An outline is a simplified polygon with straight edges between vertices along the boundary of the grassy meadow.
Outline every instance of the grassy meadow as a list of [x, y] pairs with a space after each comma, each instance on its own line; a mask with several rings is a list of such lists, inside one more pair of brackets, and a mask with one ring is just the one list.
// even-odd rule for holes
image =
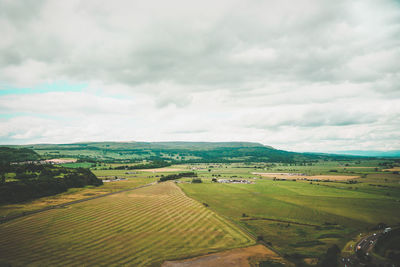
[[120, 265], [141, 266], [156, 265], [167, 259], [183, 258], [238, 247], [251, 245], [255, 242], [237, 227], [198, 202], [188, 197], [172, 182], [168, 182], [93, 200], [73, 205], [63, 209], [52, 210], [22, 218], [0, 225], [0, 245], [2, 253], [1, 260], [12, 265], [57, 266], [75, 265], [78, 261], [80, 265]]
[[388, 173], [372, 173], [363, 178], [358, 178], [361, 183], [349, 184], [342, 182], [324, 182], [312, 183], [304, 181], [274, 181], [270, 179], [256, 179], [254, 184], [223, 184], [213, 183], [205, 179], [203, 184], [195, 184], [183, 183], [179, 186], [191, 197], [208, 204], [210, 208], [245, 227], [274, 248], [288, 256], [297, 254], [307, 257], [318, 257], [325, 253], [327, 248], [332, 244], [336, 244], [342, 247], [358, 232], [364, 232], [381, 222], [391, 225], [400, 223], [400, 189], [400, 175]]

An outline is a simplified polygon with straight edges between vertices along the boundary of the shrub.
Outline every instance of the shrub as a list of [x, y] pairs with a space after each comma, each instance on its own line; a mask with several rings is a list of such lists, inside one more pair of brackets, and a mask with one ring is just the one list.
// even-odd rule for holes
[[193, 178], [192, 181], [192, 183], [202, 183], [202, 180], [199, 178]]
[[160, 179], [161, 182], [169, 180], [174, 180], [184, 177], [197, 177], [197, 174], [193, 172], [184, 172], [186, 173], [172, 174], [164, 176], [163, 175]]

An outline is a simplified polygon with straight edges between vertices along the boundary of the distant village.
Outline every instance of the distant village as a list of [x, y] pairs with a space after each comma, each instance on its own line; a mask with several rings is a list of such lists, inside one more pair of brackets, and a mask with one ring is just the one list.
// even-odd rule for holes
[[122, 181], [129, 180], [126, 178], [120, 178], [116, 176], [98, 176], [98, 178], [102, 178], [102, 181], [103, 183], [108, 182], [113, 182]]
[[220, 183], [226, 183], [243, 184], [254, 184], [254, 181], [243, 179], [217, 179], [217, 182]]
[[125, 178], [118, 178], [114, 179], [105, 179], [101, 180], [104, 182], [102, 183], [107, 182], [111, 182], [124, 181], [128, 179]]
[[77, 162], [77, 159], [48, 159], [46, 160], [31, 161], [17, 162], [13, 162], [11, 163], [12, 165], [19, 164], [17, 165], [26, 164], [58, 164], [73, 163]]

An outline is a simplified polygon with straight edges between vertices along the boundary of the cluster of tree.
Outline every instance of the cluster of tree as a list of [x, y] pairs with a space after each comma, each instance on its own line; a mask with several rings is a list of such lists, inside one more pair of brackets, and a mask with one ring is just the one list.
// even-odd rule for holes
[[193, 178], [192, 181], [192, 183], [202, 183], [202, 182], [201, 178]]
[[26, 148], [16, 148], [4, 147], [0, 147], [0, 163], [20, 162], [27, 161], [34, 161], [40, 159], [40, 157], [37, 153], [30, 149]]
[[38, 177], [41, 178], [48, 177], [52, 177], [60, 175], [63, 173], [68, 173], [67, 168], [61, 167], [56, 167], [50, 164], [36, 164], [34, 163], [20, 164], [0, 163], [0, 175], [4, 175], [6, 173], [15, 173], [15, 179], [25, 180], [34, 178]]
[[328, 267], [334, 267], [338, 266], [338, 258], [340, 254], [341, 251], [339, 247], [335, 244], [328, 248], [328, 249], [326, 253], [320, 261], [319, 264], [319, 266]]
[[160, 168], [164, 167], [171, 166], [171, 163], [164, 161], [154, 161], [150, 163], [149, 163], [133, 165], [134, 166], [127, 166], [129, 165], [115, 167], [112, 169], [119, 170], [124, 170], [143, 169], [147, 169]]
[[[383, 234], [378, 240], [374, 248], [375, 252], [383, 257], [386, 257], [393, 261], [398, 262], [400, 262], [400, 228], [397, 228]], [[386, 225], [383, 227], [387, 227]]]
[[167, 176], [162, 176], [160, 179], [161, 182], [170, 180], [174, 180], [185, 177], [197, 177], [197, 174], [194, 172], [185, 172], [183, 173], [175, 174], [165, 175]]
[[44, 166], [42, 170], [38, 173], [35, 172], [16, 174], [18, 181], [6, 182], [4, 180], [4, 173], [1, 174], [2, 182], [0, 185], [0, 203], [13, 203], [25, 201], [45, 196], [53, 195], [67, 191], [69, 188], [78, 187], [83, 187], [87, 185], [92, 185], [97, 186], [103, 184], [102, 180], [98, 179], [90, 170], [82, 168], [72, 169], [60, 168], [49, 166]]

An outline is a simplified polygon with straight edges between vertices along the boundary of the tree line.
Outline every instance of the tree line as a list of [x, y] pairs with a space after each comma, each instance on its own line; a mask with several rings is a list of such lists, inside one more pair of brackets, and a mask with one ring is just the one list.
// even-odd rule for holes
[[193, 172], [185, 172], [183, 173], [176, 174], [172, 174], [164, 176], [163, 176], [159, 179], [161, 182], [170, 180], [174, 180], [185, 177], [197, 177], [197, 174]]
[[[90, 170], [82, 168], [73, 169], [56, 167], [49, 165], [37, 165], [33, 164], [19, 165], [5, 165], [3, 164], [0, 169], [0, 203], [14, 203], [21, 202], [47, 196], [58, 194], [66, 191], [70, 188], [83, 187], [87, 185], [91, 185], [98, 186], [103, 184], [102, 180], [98, 179]], [[15, 173], [14, 181], [10, 181], [6, 182], [5, 175], [14, 169]]]
[[171, 166], [171, 163], [164, 161], [154, 161], [150, 163], [139, 164], [130, 166], [126, 165], [114, 167], [113, 169], [118, 170], [126, 170], [143, 169], [147, 169], [160, 168], [164, 167]]

